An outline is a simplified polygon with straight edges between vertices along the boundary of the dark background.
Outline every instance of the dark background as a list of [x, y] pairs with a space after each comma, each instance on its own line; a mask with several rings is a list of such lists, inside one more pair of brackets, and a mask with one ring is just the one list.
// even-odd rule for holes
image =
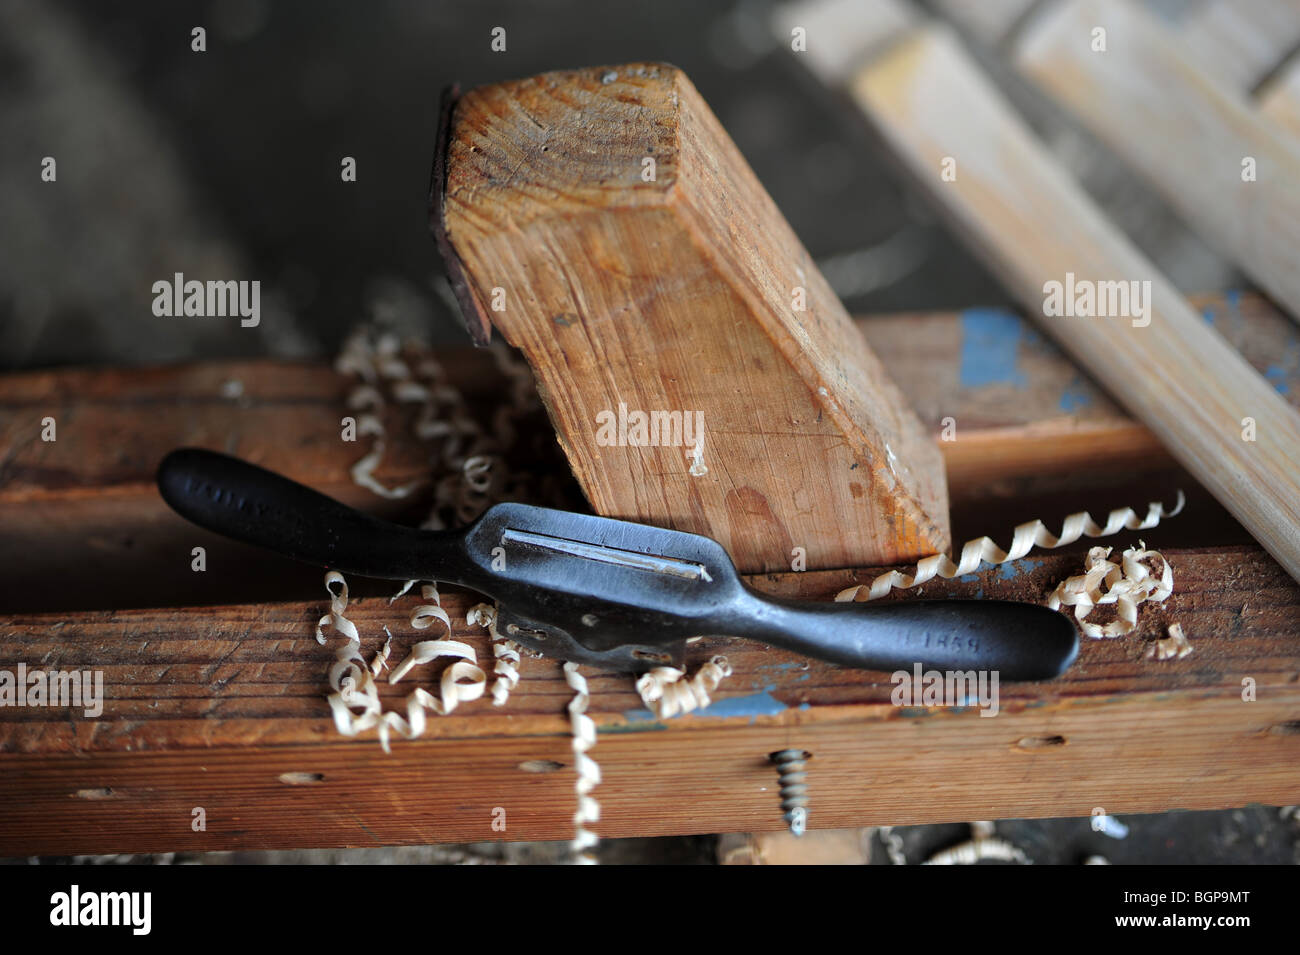
[[[769, 2], [716, 3], [664, 0], [651, 3], [535, 2], [282, 2], [230, 0], [81, 3], [0, 1], [0, 326], [4, 330], [0, 369], [86, 363], [142, 363], [218, 357], [332, 355], [349, 327], [388, 309], [442, 341], [462, 340], [427, 225], [425, 208], [440, 89], [454, 80], [469, 86], [553, 69], [663, 59], [685, 68], [851, 310], [860, 312], [1004, 304], [1006, 294], [904, 189], [859, 119], [811, 81], [771, 35]], [[1061, 155], [1173, 280], [1191, 292], [1225, 287], [1228, 271], [1094, 145], [1037, 99], [1008, 80], [1009, 90]], [[263, 319], [257, 330], [226, 321], [160, 319], [151, 315], [152, 283], [180, 271], [199, 278], [261, 279]], [[40, 159], [58, 160], [58, 183], [40, 182]], [[356, 157], [358, 182], [340, 182], [340, 159]], [[493, 26], [507, 28], [507, 51], [489, 50]], [[207, 28], [207, 52], [191, 51], [192, 27]]]

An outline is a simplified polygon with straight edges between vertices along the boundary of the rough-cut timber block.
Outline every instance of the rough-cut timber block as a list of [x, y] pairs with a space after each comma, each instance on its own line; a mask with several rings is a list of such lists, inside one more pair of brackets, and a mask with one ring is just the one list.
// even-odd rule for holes
[[455, 103], [446, 140], [442, 223], [480, 307], [531, 365], [569, 463], [597, 512], [707, 534], [721, 541], [744, 572], [789, 570], [795, 548], [803, 548], [809, 569], [899, 562], [948, 548], [947, 492], [940, 455], [784, 219], [685, 74], [662, 63], [555, 72], [472, 90]]

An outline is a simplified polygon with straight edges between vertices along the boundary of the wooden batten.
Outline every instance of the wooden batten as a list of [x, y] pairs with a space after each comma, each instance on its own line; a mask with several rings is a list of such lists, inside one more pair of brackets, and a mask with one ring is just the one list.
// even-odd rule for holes
[[[1265, 380], [1204, 321], [1056, 163], [948, 30], [934, 23], [913, 30], [847, 80], [850, 95], [963, 238], [979, 253], [1047, 332], [1116, 399], [1144, 422], [1169, 450], [1239, 520], [1292, 575], [1300, 579], [1300, 506], [1295, 476], [1300, 469], [1300, 418]], [[1142, 280], [1147, 306], [1145, 318], [1107, 314], [1068, 317], [1047, 305], [1050, 283], [1066, 286], [1078, 279], [1090, 286]], [[960, 172], [947, 182], [940, 172], [954, 159]]]
[[[720, 540], [745, 572], [787, 570], [800, 547], [809, 568], [853, 566], [904, 560], [948, 548], [948, 517], [942, 458], [798, 240], [688, 78], [675, 67], [650, 63], [553, 73], [472, 90], [455, 105], [447, 147], [444, 225], [454, 250], [494, 325], [527, 357], [573, 471], [597, 512], [707, 534]], [[638, 433], [637, 412], [669, 426]]]

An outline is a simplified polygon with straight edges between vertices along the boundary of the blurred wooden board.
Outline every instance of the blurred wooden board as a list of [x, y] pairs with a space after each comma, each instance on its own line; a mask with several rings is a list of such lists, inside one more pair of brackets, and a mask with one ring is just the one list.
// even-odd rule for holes
[[[1120, 0], [1065, 0], [1034, 15], [1016, 37], [1014, 63], [1118, 154], [1182, 217], [1197, 235], [1233, 262], [1295, 315], [1300, 315], [1300, 280], [1291, 251], [1300, 239], [1300, 149], [1288, 134], [1255, 109], [1243, 88], [1228, 86], [1173, 33], [1134, 4]], [[1105, 28], [1108, 48], [1102, 53], [1091, 49], [1092, 30]], [[1246, 158], [1251, 159], [1255, 177], [1243, 181]]]
[[1178, 25], [1177, 32], [1192, 57], [1203, 70], [1218, 77], [1230, 88], [1244, 92], [1253, 91], [1300, 43], [1300, 6], [1291, 0], [1205, 0]]
[[[1143, 611], [1140, 633], [1109, 641], [1085, 640], [1079, 661], [1056, 682], [1000, 687], [1000, 712], [891, 706], [889, 676], [834, 668], [737, 640], [706, 640], [692, 649], [695, 662], [724, 650], [736, 669], [708, 711], [661, 722], [645, 711], [627, 676], [588, 671], [602, 770], [600, 832], [608, 836], [776, 829], [782, 825], [769, 753], [792, 745], [812, 751], [810, 824], [818, 828], [1008, 817], [1088, 815], [1096, 805], [1116, 814], [1293, 801], [1300, 781], [1300, 662], [1295, 647], [1300, 588], [1256, 547], [1169, 553], [1177, 588], [1166, 604]], [[335, 730], [323, 697], [332, 653], [311, 636], [325, 599], [290, 604], [11, 616], [0, 627], [0, 661], [103, 670], [108, 703], [98, 721], [64, 710], [0, 708], [0, 855], [396, 844], [489, 839], [565, 839], [573, 807], [571, 754], [564, 708], [571, 694], [555, 661], [524, 660], [522, 681], [503, 709], [482, 698], [438, 719], [420, 741], [395, 740], [390, 756], [372, 738], [345, 740]], [[1079, 570], [1079, 558], [1044, 554], [969, 580], [926, 584], [921, 595], [1039, 599], [1062, 577]], [[361, 600], [348, 609], [370, 653], [416, 601], [411, 596], [390, 607], [386, 599]], [[753, 581], [774, 592], [817, 599], [875, 572], [784, 574]], [[1182, 660], [1146, 661], [1148, 640], [1181, 621], [1196, 650]], [[444, 598], [461, 638], [487, 654], [483, 633], [462, 623], [472, 597], [449, 591]], [[436, 673], [422, 667], [394, 692], [384, 685], [386, 707], [417, 685], [433, 686]], [[393, 659], [424, 634], [398, 624]], [[206, 832], [190, 828], [195, 806], [206, 810]], [[1243, 702], [1242, 680], [1255, 683], [1257, 702]], [[506, 830], [491, 827], [504, 808]]]

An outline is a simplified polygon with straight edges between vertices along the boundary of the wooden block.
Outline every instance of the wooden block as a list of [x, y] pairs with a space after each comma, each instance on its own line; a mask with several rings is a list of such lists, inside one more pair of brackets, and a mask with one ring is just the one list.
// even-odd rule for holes
[[[770, 752], [795, 745], [809, 751], [810, 825], [815, 828], [1088, 814], [1098, 805], [1115, 814], [1292, 802], [1300, 782], [1300, 684], [1296, 683], [1295, 621], [1300, 613], [1300, 587], [1256, 547], [1165, 552], [1175, 572], [1175, 593], [1163, 604], [1142, 609], [1139, 632], [1113, 640], [1084, 640], [1078, 661], [1058, 681], [1001, 685], [997, 717], [983, 718], [976, 708], [895, 707], [889, 675], [842, 669], [738, 640], [706, 640], [692, 648], [692, 666], [722, 650], [736, 669], [704, 712], [660, 722], [645, 710], [628, 676], [588, 670], [603, 782], [595, 793], [604, 807], [598, 831], [607, 836], [783, 829]], [[326, 599], [284, 604], [10, 616], [0, 624], [0, 659], [5, 667], [94, 668], [104, 673], [105, 707], [97, 720], [69, 708], [0, 707], [0, 855], [384, 845], [501, 839], [556, 839], [570, 836], [574, 781], [565, 707], [571, 697], [558, 662], [527, 659], [508, 705], [497, 709], [486, 696], [437, 718], [419, 741], [396, 740], [388, 756], [372, 737], [346, 740], [334, 728], [324, 697], [333, 650], [311, 635]], [[1038, 599], [1082, 567], [1080, 556], [1043, 553], [971, 580], [932, 581], [920, 596]], [[357, 601], [347, 609], [370, 655], [393, 629], [393, 660], [429, 636], [399, 622], [420, 599], [411, 595], [390, 606], [387, 597]], [[822, 598], [873, 575], [875, 570], [754, 576], [754, 585], [790, 597]], [[476, 596], [447, 589], [443, 599], [460, 639], [490, 658], [482, 630], [463, 621]], [[1144, 652], [1172, 621], [1182, 623], [1195, 651], [1182, 659], [1148, 660]], [[436, 691], [436, 664], [381, 692], [387, 709], [417, 685]], [[193, 831], [193, 807], [205, 807], [207, 831]], [[1253, 703], [1242, 698], [1247, 677], [1256, 689]]]
[[[1300, 145], [1251, 106], [1244, 90], [1230, 88], [1188, 55], [1174, 35], [1133, 4], [1111, 0], [1070, 0], [1043, 10], [1020, 32], [1015, 57], [1018, 66], [1128, 162], [1208, 244], [1230, 259], [1296, 317], [1300, 315], [1300, 271], [1295, 268], [1294, 248], [1300, 243]], [[1104, 54], [1091, 50], [1092, 31], [1100, 27], [1107, 31], [1107, 48]], [[1253, 163], [1253, 179], [1244, 182], [1245, 162]]]
[[[849, 82], [853, 97], [942, 211], [1048, 333], [1136, 417], [1144, 422], [1167, 448], [1294, 576], [1300, 574], [1300, 416], [1197, 314], [1056, 163], [947, 30], [937, 25], [913, 30]], [[1098, 290], [1136, 282], [1146, 301], [1145, 316], [1104, 314], [1069, 316], [1047, 308], [1050, 282], [1061, 288], [1080, 281]], [[944, 168], [955, 160], [956, 179], [944, 178]]]
[[[659, 63], [551, 73], [470, 91], [454, 106], [447, 155], [445, 228], [481, 303], [502, 307], [487, 314], [527, 358], [573, 471], [596, 512], [710, 535], [721, 541], [742, 571], [789, 568], [793, 548], [804, 548], [809, 568], [904, 560], [948, 546], [948, 513], [941, 458], [812, 261], [689, 80], [677, 69]], [[686, 420], [664, 443], [653, 424], [670, 413]], [[623, 432], [631, 414], [650, 416], [654, 433]]]

